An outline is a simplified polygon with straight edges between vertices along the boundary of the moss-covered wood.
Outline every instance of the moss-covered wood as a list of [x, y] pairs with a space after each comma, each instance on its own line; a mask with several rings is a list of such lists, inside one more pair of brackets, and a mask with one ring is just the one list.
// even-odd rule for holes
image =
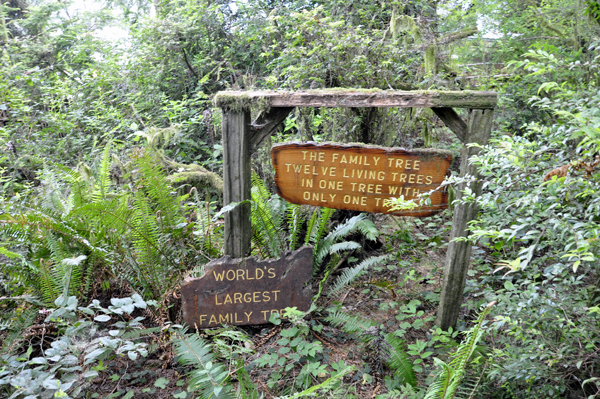
[[236, 110], [248, 109], [254, 105], [264, 108], [275, 107], [295, 107], [300, 106], [323, 107], [451, 107], [478, 109], [486, 109], [495, 107], [497, 100], [497, 93], [488, 91], [388, 91], [376, 89], [325, 89], [290, 92], [282, 91], [233, 91], [219, 92], [214, 99], [215, 105], [223, 109]]

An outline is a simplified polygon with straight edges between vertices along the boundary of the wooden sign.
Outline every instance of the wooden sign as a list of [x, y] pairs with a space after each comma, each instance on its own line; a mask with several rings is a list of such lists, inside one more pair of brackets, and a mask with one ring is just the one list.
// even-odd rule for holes
[[312, 275], [312, 247], [303, 247], [298, 250], [288, 253], [278, 260], [259, 260], [255, 257], [243, 258], [232, 258], [228, 256], [212, 261], [206, 265], [204, 275], [199, 278], [186, 278], [181, 286], [183, 317], [185, 323], [192, 327], [199, 328], [217, 327], [223, 324], [233, 325], [266, 324], [273, 313], [281, 314], [286, 307], [296, 307], [302, 311], [309, 311], [312, 294], [311, 286], [306, 286]]
[[[388, 213], [404, 216], [429, 216], [447, 208], [448, 194], [439, 187], [448, 173], [452, 159], [451, 152], [442, 150], [424, 149], [409, 151], [399, 148], [386, 148], [373, 146], [305, 143], [294, 143], [274, 144], [271, 152], [278, 194], [291, 203], [315, 205], [329, 208], [353, 210], [377, 213]], [[415, 209], [390, 212], [390, 199], [403, 196], [405, 200], [420, 200], [419, 195], [434, 190], [430, 196], [431, 204], [421, 206]]]

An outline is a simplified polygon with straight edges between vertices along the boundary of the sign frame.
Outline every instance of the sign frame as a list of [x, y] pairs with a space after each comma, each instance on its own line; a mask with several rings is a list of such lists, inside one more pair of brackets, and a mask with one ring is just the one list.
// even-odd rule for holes
[[[290, 91], [231, 91], [219, 92], [214, 98], [215, 105], [223, 110], [222, 122], [224, 186], [224, 206], [235, 202], [242, 203], [225, 215], [225, 253], [234, 257], [241, 257], [249, 255], [251, 230], [250, 219], [251, 154], [269, 135], [273, 133], [295, 107], [429, 107], [462, 142], [460, 176], [470, 175], [475, 179], [459, 186], [455, 191], [459, 200], [463, 190], [469, 188], [474, 196], [480, 195], [481, 183], [476, 179], [479, 175], [477, 167], [469, 162], [470, 157], [479, 153], [479, 147], [468, 144], [486, 145], [490, 137], [494, 111], [497, 101], [497, 93], [488, 91], [405, 91], [370, 89], [328, 89], [324, 90]], [[468, 223], [476, 217], [478, 210], [476, 202], [466, 204], [458, 203], [454, 209], [452, 229], [444, 267], [444, 277], [436, 325], [445, 330], [456, 326], [467, 276], [472, 247], [468, 240], [456, 240], [468, 237]], [[251, 110], [253, 106], [262, 109], [255, 121], [251, 123]], [[466, 121], [455, 111], [454, 107], [467, 109]]]

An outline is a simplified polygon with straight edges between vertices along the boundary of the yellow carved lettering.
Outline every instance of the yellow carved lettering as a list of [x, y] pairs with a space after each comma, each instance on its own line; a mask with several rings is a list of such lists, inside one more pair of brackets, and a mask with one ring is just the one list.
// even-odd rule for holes
[[234, 304], [239, 302], [240, 303], [242, 303], [242, 294], [240, 293], [234, 293]]
[[235, 270], [228, 270], [226, 274], [226, 276], [227, 280], [232, 281], [236, 279], [236, 275]]
[[223, 281], [224, 275], [225, 275], [225, 271], [223, 271], [219, 274], [214, 271], [213, 270], [213, 274], [214, 276], [216, 281]]

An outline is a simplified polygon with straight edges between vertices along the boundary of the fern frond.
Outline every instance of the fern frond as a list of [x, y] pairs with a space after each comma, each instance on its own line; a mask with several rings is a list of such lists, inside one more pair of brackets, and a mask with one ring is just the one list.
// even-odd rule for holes
[[492, 302], [481, 312], [474, 326], [465, 333], [465, 338], [457, 349], [450, 362], [446, 363], [434, 357], [434, 361], [439, 370], [436, 375], [436, 379], [429, 388], [424, 399], [450, 399], [454, 398], [458, 388], [462, 381], [466, 373], [467, 367], [472, 355], [476, 348], [478, 342], [484, 334], [482, 326], [485, 318], [489, 313], [495, 302]]
[[319, 208], [316, 208], [313, 212], [311, 219], [308, 222], [307, 226], [307, 230], [304, 242], [304, 245], [309, 245], [311, 241], [311, 238], [313, 234], [313, 230], [316, 223], [319, 212]]
[[102, 158], [100, 163], [100, 167], [98, 171], [98, 175], [97, 182], [94, 186], [91, 197], [94, 202], [100, 201], [106, 199], [110, 185], [110, 166], [111, 162], [110, 149], [112, 144], [109, 140], [104, 149]]
[[274, 399], [296, 399], [309, 396], [316, 396], [318, 391], [322, 391], [326, 392], [337, 386], [338, 381], [351, 372], [357, 369], [355, 366], [346, 366], [334, 375], [321, 383], [317, 385], [312, 386], [306, 390], [296, 393], [292, 395], [281, 396]]
[[388, 366], [396, 371], [394, 374], [395, 379], [400, 380], [402, 384], [406, 385], [407, 384], [416, 387], [417, 383], [416, 376], [413, 369], [413, 365], [409, 357], [404, 348], [404, 341], [392, 334], [386, 334], [385, 339], [389, 346], [389, 355]]
[[314, 244], [319, 243], [325, 234], [330, 220], [335, 210], [328, 208], [322, 208], [321, 216], [319, 218], [318, 223], [318, 227], [315, 233], [311, 238], [311, 242]]
[[4, 339], [1, 351], [2, 354], [11, 353], [19, 346], [16, 344], [25, 338], [23, 333], [25, 329], [33, 324], [38, 314], [38, 307], [28, 307], [14, 317], [11, 321], [8, 334]]
[[364, 213], [353, 217], [349, 219], [344, 223], [339, 225], [331, 232], [325, 237], [325, 240], [330, 240], [335, 241], [345, 237], [352, 233], [358, 229], [360, 224], [367, 220], [366, 215]]
[[300, 216], [300, 206], [296, 204], [288, 204], [287, 212], [287, 216], [289, 229], [289, 248], [293, 251], [297, 249], [298, 247], [299, 234], [302, 223], [302, 219]]
[[0, 247], [0, 255], [3, 255], [11, 259], [23, 259], [23, 256], [17, 253], [10, 251], [3, 247]]
[[361, 233], [363, 235], [369, 240], [373, 241], [376, 240], [379, 235], [379, 232], [373, 221], [367, 218], [365, 218], [358, 224], [357, 228]]
[[327, 240], [322, 242], [318, 251], [314, 256], [314, 265], [320, 265], [327, 255], [335, 254], [339, 254], [342, 252], [354, 250], [361, 249], [361, 245], [353, 241], [344, 241], [340, 243], [333, 244], [331, 240]]
[[60, 295], [60, 285], [56, 278], [55, 273], [53, 273], [51, 262], [47, 262], [43, 260], [40, 260], [39, 271], [39, 290], [41, 291], [44, 302], [48, 304], [52, 304], [56, 298]]
[[197, 220], [196, 223], [197, 228], [193, 234], [197, 236], [205, 255], [209, 259], [213, 259], [222, 256], [223, 248], [223, 230], [218, 227], [212, 220], [209, 203], [204, 201], [200, 201], [197, 190], [193, 187], [192, 191], [196, 204], [195, 211]]
[[354, 280], [358, 276], [372, 266], [385, 262], [389, 259], [389, 255], [385, 255], [383, 256], [367, 258], [357, 265], [351, 268], [347, 269], [338, 277], [330, 290], [328, 294], [329, 298], [333, 296], [344, 288]]
[[191, 378], [189, 384], [192, 389], [201, 391], [201, 397], [205, 398], [226, 399], [233, 399], [232, 387], [227, 384], [228, 370], [221, 364], [217, 362], [215, 356], [212, 352], [212, 346], [198, 336], [193, 334], [186, 334], [184, 330], [182, 333], [176, 332], [177, 337], [174, 341], [174, 345], [180, 364], [193, 366], [195, 369], [188, 374]]
[[184, 219], [180, 211], [180, 206], [172, 191], [171, 187], [168, 181], [160, 160], [150, 152], [147, 152], [133, 159], [137, 167], [140, 174], [139, 179], [144, 191], [153, 202], [153, 209], [155, 214], [160, 215], [162, 226], [167, 227], [173, 227], [184, 221]]
[[254, 201], [254, 194], [253, 197], [251, 217], [252, 225], [252, 232], [254, 243], [264, 257], [279, 257], [280, 253], [285, 249], [284, 242], [280, 236], [281, 224], [277, 224], [277, 218], [273, 215], [265, 204], [260, 202]]
[[271, 195], [263, 181], [259, 178], [257, 174], [253, 172], [252, 179], [251, 199], [252, 197], [251, 208], [252, 236], [254, 245], [259, 251], [263, 257], [279, 257], [282, 252], [286, 250], [285, 239], [283, 235], [283, 225], [285, 212], [286, 202], [278, 197]]
[[328, 315], [325, 320], [335, 326], [341, 329], [345, 332], [350, 334], [367, 331], [368, 329], [377, 325], [377, 323], [369, 319], [363, 318], [359, 316], [353, 315], [340, 311], [336, 311]]

